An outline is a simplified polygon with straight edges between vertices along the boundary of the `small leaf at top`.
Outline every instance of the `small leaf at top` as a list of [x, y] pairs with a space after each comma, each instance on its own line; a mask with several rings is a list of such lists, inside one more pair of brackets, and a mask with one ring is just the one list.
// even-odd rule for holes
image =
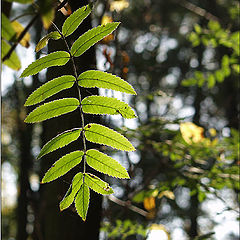
[[[3, 62], [1, 62], [10, 68], [14, 70], [19, 70], [21, 67], [21, 63], [18, 57], [18, 56], [15, 51], [13, 51], [9, 58]], [[1, 40], [1, 59], [3, 59], [3, 57], [7, 54], [11, 47], [5, 40]]]
[[119, 22], [115, 22], [113, 23], [109, 23], [105, 25], [101, 25], [95, 28], [93, 28], [88, 31], [79, 37], [73, 44], [71, 50], [71, 54], [76, 57], [80, 56], [82, 54], [92, 46], [103, 38], [111, 33], [117, 28], [120, 23]]
[[38, 159], [47, 154], [65, 146], [76, 140], [80, 136], [81, 132], [81, 128], [76, 128], [74, 129], [68, 130], [58, 135], [46, 143], [41, 150], [37, 158]]
[[56, 117], [73, 111], [79, 106], [79, 101], [75, 98], [66, 98], [58, 100], [57, 100], [47, 103], [44, 104], [40, 106], [35, 109], [28, 115], [24, 121], [27, 123], [41, 122], [42, 121]]
[[86, 219], [86, 217], [88, 209], [90, 197], [90, 192], [88, 186], [84, 183], [83, 183], [80, 188], [75, 199], [75, 206], [78, 214], [82, 219], [84, 222]]
[[70, 206], [74, 200], [75, 197], [80, 188], [83, 183], [83, 175], [80, 171], [80, 173], [76, 174], [73, 179], [72, 183], [63, 199], [60, 203], [60, 210], [62, 211]]
[[86, 152], [86, 158], [87, 164], [98, 171], [99, 171], [110, 176], [116, 177], [119, 178], [129, 178], [129, 176], [125, 168], [113, 158], [94, 149], [91, 149]]
[[61, 37], [60, 33], [56, 31], [52, 32], [49, 33], [40, 40], [36, 46], [35, 51], [37, 52], [39, 51], [47, 45], [49, 40], [51, 39], [56, 40], [60, 39]]
[[81, 8], [72, 13], [65, 21], [62, 27], [62, 32], [65, 37], [66, 37], [72, 34], [78, 27], [82, 22], [91, 12], [91, 9], [88, 4], [87, 6], [84, 6]]
[[90, 123], [85, 128], [85, 135], [87, 140], [95, 143], [107, 145], [120, 150], [127, 151], [134, 151], [135, 149], [132, 145], [124, 136], [117, 132], [100, 124]]
[[56, 78], [46, 83], [33, 92], [28, 98], [24, 106], [28, 106], [36, 104], [41, 102], [53, 95], [65, 89], [70, 88], [73, 86], [75, 79], [75, 77], [71, 75], [63, 75], [63, 76]]
[[126, 103], [119, 100], [115, 98], [99, 96], [90, 96], [85, 98], [84, 98], [81, 103], [83, 111], [83, 112], [93, 114], [105, 114], [116, 115], [121, 114], [122, 116], [123, 117], [128, 119], [136, 117], [134, 112], [132, 108]]
[[116, 76], [105, 72], [93, 70], [88, 70], [90, 71], [86, 71], [79, 75], [78, 79], [79, 81], [78, 82], [79, 86], [90, 88], [95, 87], [109, 89], [126, 93], [136, 95], [136, 93], [131, 85], [119, 77]]
[[20, 77], [26, 77], [30, 75], [34, 75], [46, 68], [54, 66], [60, 66], [64, 65], [69, 61], [70, 57], [69, 53], [68, 53], [64, 51], [59, 51], [48, 54], [48, 55], [37, 60], [30, 64], [23, 72]]
[[100, 194], [105, 195], [112, 194], [113, 192], [112, 188], [110, 187], [108, 183], [105, 182], [96, 176], [92, 174], [88, 173], [85, 174], [85, 178], [84, 180], [88, 187], [89, 187], [94, 191]]
[[84, 155], [83, 151], [75, 151], [65, 155], [53, 164], [53, 165], [47, 172], [44, 176], [41, 182], [42, 183], [47, 183], [52, 181], [62, 176], [72, 169], [74, 167], [80, 163], [82, 159], [83, 153]]

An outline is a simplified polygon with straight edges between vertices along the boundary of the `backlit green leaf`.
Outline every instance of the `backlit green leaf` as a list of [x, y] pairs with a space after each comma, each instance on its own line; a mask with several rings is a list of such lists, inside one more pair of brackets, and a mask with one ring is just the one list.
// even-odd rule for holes
[[90, 71], [83, 72], [78, 78], [78, 82], [79, 86], [90, 88], [95, 87], [109, 89], [126, 93], [136, 95], [136, 93], [131, 85], [119, 77], [116, 76], [105, 72], [93, 70], [88, 70]]
[[68, 53], [64, 51], [58, 51], [48, 54], [48, 55], [37, 60], [30, 64], [23, 72], [20, 77], [26, 77], [30, 75], [34, 75], [46, 68], [48, 68], [54, 66], [60, 66], [64, 65], [69, 61], [70, 57], [69, 53]]
[[76, 140], [80, 136], [81, 132], [81, 128], [77, 128], [69, 130], [68, 130], [58, 135], [46, 143], [41, 150], [37, 158], [39, 158], [38, 159], [47, 154], [65, 146]]
[[46, 83], [33, 92], [28, 98], [24, 106], [28, 106], [33, 105], [39, 103], [43, 101], [49, 97], [65, 89], [70, 88], [73, 86], [75, 80], [74, 76], [70, 75], [66, 75], [59, 77], [52, 80]]
[[[8, 59], [3, 62], [2, 63], [11, 68], [14, 70], [19, 70], [21, 67], [21, 63], [18, 57], [18, 56], [14, 50], [11, 55]], [[1, 59], [3, 59], [3, 57], [7, 54], [11, 47], [5, 40], [1, 40]]]
[[109, 184], [101, 180], [101, 179], [94, 175], [89, 173], [85, 174], [85, 180], [84, 180], [88, 187], [92, 189], [94, 191], [101, 194], [105, 195], [112, 194], [113, 192], [112, 188], [109, 185]]
[[43, 48], [48, 44], [48, 42], [50, 39], [57, 40], [61, 38], [61, 34], [60, 36], [59, 32], [55, 31], [53, 32], [51, 32], [42, 38], [38, 43], [35, 49], [36, 52], [40, 51]]
[[57, 100], [47, 103], [44, 104], [38, 107], [34, 110], [26, 117], [25, 122], [28, 123], [40, 122], [45, 120], [49, 119], [68, 113], [74, 111], [79, 105], [79, 101], [75, 98], [65, 98], [63, 99]]
[[134, 118], [136, 117], [134, 112], [130, 106], [126, 103], [114, 98], [99, 96], [91, 96], [84, 98], [81, 103], [83, 111], [83, 112], [87, 113], [96, 114], [105, 114], [116, 115], [120, 114], [125, 118]]
[[83, 175], [80, 171], [80, 173], [76, 174], [73, 179], [72, 183], [63, 199], [60, 203], [60, 209], [61, 211], [69, 207], [72, 203], [73, 202], [76, 195], [80, 188], [83, 183]]
[[82, 54], [92, 46], [96, 43], [101, 40], [105, 37], [111, 33], [117, 28], [120, 23], [116, 22], [112, 23], [107, 23], [109, 24], [99, 26], [88, 31], [79, 37], [73, 44], [71, 50], [71, 54], [76, 57], [80, 56]]
[[129, 141], [123, 136], [119, 133], [111, 129], [101, 125], [100, 124], [90, 123], [85, 128], [85, 135], [87, 140], [95, 143], [107, 145], [120, 150], [127, 151], [134, 151], [135, 149]]
[[81, 162], [83, 154], [84, 154], [83, 151], [74, 151], [76, 152], [72, 152], [66, 155], [65, 155], [53, 164], [53, 165], [47, 172], [43, 178], [41, 183], [47, 183], [52, 181], [62, 176], [68, 172], [70, 170]]
[[129, 178], [129, 176], [125, 168], [113, 158], [94, 149], [93, 149], [86, 151], [86, 158], [87, 164], [96, 170], [114, 177], [121, 178]]
[[90, 196], [90, 192], [88, 186], [84, 183], [83, 183], [80, 188], [75, 199], [75, 206], [78, 214], [82, 219], [84, 222], [86, 219], [86, 217], [88, 209]]
[[1, 12], [1, 37], [8, 41], [15, 41], [16, 39], [16, 33], [12, 26], [10, 21], [3, 12], [2, 14]]
[[62, 32], [65, 37], [66, 37], [72, 34], [78, 27], [82, 22], [91, 12], [91, 9], [88, 4], [87, 6], [83, 6], [83, 7], [77, 10], [68, 17], [64, 23], [62, 28]]

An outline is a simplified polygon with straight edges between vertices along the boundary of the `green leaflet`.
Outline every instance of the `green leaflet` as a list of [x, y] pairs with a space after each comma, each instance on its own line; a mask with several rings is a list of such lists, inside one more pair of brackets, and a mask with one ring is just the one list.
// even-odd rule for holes
[[87, 164], [96, 170], [114, 177], [121, 178], [129, 178], [129, 176], [125, 168], [119, 163], [114, 159], [109, 156], [98, 151], [94, 149], [93, 149], [86, 151], [86, 158]]
[[1, 13], [1, 37], [8, 41], [15, 41], [16, 39], [16, 33], [11, 24], [11, 23], [4, 13]]
[[70, 75], [66, 75], [59, 77], [52, 80], [46, 83], [33, 92], [28, 98], [24, 106], [28, 106], [33, 105], [39, 103], [43, 101], [49, 97], [65, 89], [70, 88], [73, 86], [75, 80], [74, 76]]
[[37, 158], [38, 159], [47, 154], [65, 146], [76, 140], [80, 136], [82, 128], [77, 128], [75, 129], [68, 130], [58, 135], [46, 143], [41, 150]]
[[65, 155], [53, 164], [53, 165], [47, 172], [43, 178], [41, 183], [47, 183], [52, 181], [62, 176], [68, 172], [71, 169], [80, 163], [82, 159], [83, 153], [84, 155], [83, 151], [76, 151]]
[[60, 203], [60, 210], [62, 211], [70, 206], [74, 200], [75, 197], [80, 188], [83, 183], [83, 175], [80, 171], [80, 173], [76, 174], [73, 179], [72, 183], [63, 199]]
[[136, 117], [134, 112], [130, 106], [126, 103], [114, 98], [99, 96], [91, 96], [84, 98], [81, 103], [83, 111], [83, 112], [87, 113], [96, 114], [105, 114], [116, 115], [120, 114], [125, 118], [134, 118]]
[[[3, 62], [2, 63], [11, 68], [14, 70], [19, 70], [21, 67], [21, 63], [18, 57], [18, 56], [14, 50], [11, 55], [8, 59]], [[5, 40], [1, 40], [1, 59], [7, 54], [11, 47]]]
[[95, 87], [109, 89], [122, 92], [129, 94], [136, 95], [136, 93], [131, 85], [119, 77], [116, 76], [105, 72], [93, 70], [88, 70], [90, 71], [86, 71], [79, 75], [78, 79], [79, 81], [78, 82], [79, 86], [90, 88]]
[[89, 5], [85, 6], [83, 6], [83, 7], [77, 10], [68, 17], [64, 23], [62, 27], [62, 32], [65, 37], [66, 37], [72, 34], [78, 27], [87, 16], [91, 13], [91, 9]]
[[112, 188], [109, 185], [109, 184], [101, 180], [101, 179], [94, 175], [86, 172], [84, 180], [88, 187], [92, 189], [94, 191], [103, 195], [105, 195], [112, 194], [113, 192]]
[[84, 183], [83, 183], [80, 188], [75, 199], [75, 206], [78, 214], [82, 219], [84, 222], [86, 219], [86, 217], [88, 209], [90, 196], [90, 192], [88, 186]]
[[92, 46], [96, 43], [101, 40], [105, 37], [111, 33], [117, 28], [120, 23], [119, 22], [116, 22], [112, 23], [108, 23], [105, 25], [101, 25], [88, 31], [79, 37], [73, 44], [71, 50], [71, 54], [76, 57], [80, 56], [82, 54]]
[[75, 98], [65, 98], [63, 99], [57, 100], [47, 103], [44, 104], [40, 106], [35, 109], [28, 115], [24, 121], [27, 123], [41, 122], [42, 121], [59, 116], [73, 111], [79, 106], [79, 101]]
[[56, 40], [60, 39], [61, 37], [60, 33], [56, 31], [52, 32], [49, 33], [40, 40], [36, 46], [35, 51], [37, 52], [39, 51], [47, 45], [49, 40], [51, 39]]
[[69, 61], [70, 57], [69, 53], [68, 53], [64, 51], [58, 51], [51, 53], [46, 56], [39, 59], [30, 64], [23, 72], [20, 77], [26, 77], [30, 75], [34, 75], [46, 68], [48, 68], [54, 66], [60, 66], [64, 65]]
[[135, 149], [129, 141], [123, 136], [119, 133], [111, 129], [99, 124], [91, 123], [85, 127], [85, 135], [87, 140], [95, 143], [107, 145], [120, 150], [127, 151], [134, 151]]

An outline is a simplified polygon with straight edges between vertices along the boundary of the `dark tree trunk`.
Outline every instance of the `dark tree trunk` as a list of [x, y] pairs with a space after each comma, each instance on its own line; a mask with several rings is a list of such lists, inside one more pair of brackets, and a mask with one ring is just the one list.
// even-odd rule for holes
[[[38, 231], [39, 235], [34, 237], [39, 240], [72, 240], [99, 239], [99, 232], [101, 216], [101, 206], [102, 200], [101, 196], [95, 193], [91, 192], [91, 199], [86, 222], [82, 221], [73, 208], [68, 209], [60, 212], [59, 207], [59, 203], [64, 196], [71, 183], [73, 177], [78, 171], [82, 171], [82, 165], [78, 169], [74, 169], [69, 173], [57, 180], [45, 185], [41, 185], [40, 190], [40, 203], [38, 215], [39, 216]], [[42, 140], [44, 145], [49, 140], [58, 134], [66, 130], [77, 127], [81, 127], [81, 123], [79, 111], [77, 110], [73, 112], [54, 119], [43, 122]], [[52, 164], [62, 156], [69, 152], [82, 149], [82, 143], [81, 138], [65, 148], [57, 150], [56, 152], [49, 154], [41, 160], [41, 177], [50, 168]], [[88, 69], [93, 69], [95, 65], [95, 54], [94, 48], [90, 49], [76, 60], [77, 70], [80, 73]], [[70, 61], [66, 66], [51, 68], [47, 70], [47, 81], [59, 76], [69, 74], [73, 74], [73, 70]], [[91, 19], [87, 17], [76, 32], [67, 39], [71, 44], [84, 32], [91, 28]], [[77, 89], [73, 87], [72, 89], [64, 91], [51, 100], [58, 98], [73, 97], [78, 98]], [[49, 52], [56, 51], [65, 48], [64, 43], [60, 40], [58, 41], [53, 41], [49, 43]], [[57, 13], [55, 21], [56, 25], [61, 29], [62, 24], [65, 19], [61, 13]], [[85, 4], [84, 1], [70, 1], [70, 4], [73, 11]], [[92, 94], [97, 95], [98, 93], [97, 89], [90, 89], [87, 91], [83, 89], [81, 90], [82, 97]], [[91, 115], [90, 115], [85, 118], [85, 123], [92, 122], [99, 122], [101, 118]], [[90, 148], [95, 146], [93, 144], [88, 143], [87, 147]]]

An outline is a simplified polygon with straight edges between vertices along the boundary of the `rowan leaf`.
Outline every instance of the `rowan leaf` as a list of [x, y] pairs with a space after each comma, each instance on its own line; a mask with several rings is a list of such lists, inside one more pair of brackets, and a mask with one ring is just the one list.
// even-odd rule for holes
[[101, 25], [95, 28], [93, 28], [88, 31], [79, 37], [73, 44], [71, 50], [71, 54], [75, 57], [77, 57], [84, 53], [87, 50], [96, 43], [111, 33], [117, 28], [120, 23], [119, 22], [115, 22], [113, 23], [109, 23], [105, 25]]
[[91, 96], [84, 98], [81, 103], [83, 112], [93, 114], [105, 114], [116, 115], [120, 114], [125, 118], [129, 119], [130, 118], [134, 118], [136, 117], [134, 112], [132, 108], [126, 103], [114, 98], [99, 96]]
[[[15, 51], [13, 51], [9, 58], [6, 60], [2, 62], [4, 64], [10, 68], [14, 70], [19, 70], [21, 67], [21, 63], [18, 56]], [[1, 58], [2, 60], [5, 55], [6, 57], [6, 55], [10, 49], [11, 48], [10, 44], [8, 44], [5, 40], [1, 40]]]
[[109, 185], [109, 184], [105, 182], [96, 176], [92, 174], [86, 172], [84, 180], [87, 186], [93, 190], [94, 191], [103, 195], [113, 194], [113, 190]]
[[76, 140], [80, 136], [82, 128], [76, 128], [74, 129], [68, 130], [60, 134], [53, 138], [44, 145], [41, 150], [37, 158], [38, 159], [47, 154], [65, 146]]
[[30, 75], [34, 75], [46, 68], [48, 68], [54, 66], [60, 66], [64, 65], [69, 61], [70, 57], [69, 53], [68, 53], [64, 51], [58, 51], [51, 53], [46, 56], [39, 59], [30, 64], [23, 72], [20, 77], [26, 77]]
[[80, 188], [75, 199], [75, 206], [78, 214], [82, 219], [84, 222], [86, 219], [86, 217], [88, 209], [90, 197], [90, 191], [88, 187], [85, 183], [83, 183]]
[[35, 51], [37, 52], [39, 51], [47, 45], [49, 40], [51, 39], [56, 40], [60, 39], [61, 37], [60, 33], [56, 31], [54, 31], [49, 33], [41, 39], [36, 46]]
[[79, 101], [75, 98], [66, 98], [58, 100], [57, 100], [47, 103], [44, 104], [40, 106], [35, 109], [28, 115], [24, 121], [27, 123], [32, 123], [39, 122], [56, 117], [73, 111], [79, 106]]
[[70, 206], [74, 200], [75, 197], [80, 188], [83, 183], [83, 175], [80, 171], [80, 173], [76, 174], [73, 179], [71, 185], [66, 193], [66, 194], [60, 203], [60, 210], [62, 211]]
[[107, 145], [120, 150], [127, 151], [134, 151], [135, 149], [132, 145], [124, 136], [117, 132], [100, 124], [90, 123], [85, 128], [85, 135], [87, 140], [95, 143]]
[[109, 156], [94, 149], [91, 149], [86, 152], [86, 160], [88, 165], [96, 170], [113, 177], [122, 178], [129, 178], [129, 176], [125, 168], [119, 163], [116, 160]]
[[71, 88], [73, 85], [75, 80], [74, 76], [70, 75], [66, 75], [59, 77], [52, 80], [46, 83], [33, 92], [28, 98], [25, 103], [24, 106], [28, 106], [36, 104], [41, 102], [53, 95], [65, 89]]
[[74, 167], [80, 163], [84, 154], [84, 152], [82, 151], [75, 151], [65, 155], [53, 164], [52, 166], [47, 172], [44, 176], [41, 182], [42, 183], [47, 183], [52, 181], [64, 175], [65, 174]]
[[89, 5], [85, 6], [82, 6], [84, 7], [80, 8], [71, 14], [65, 21], [62, 27], [62, 32], [65, 37], [66, 37], [72, 34], [78, 27], [87, 16], [91, 13], [91, 9]]
[[1, 37], [8, 41], [16, 41], [16, 33], [12, 26], [10, 21], [4, 13], [1, 13]]
[[78, 82], [79, 86], [90, 88], [95, 87], [109, 89], [122, 92], [129, 94], [136, 95], [136, 93], [131, 85], [119, 77], [116, 76], [105, 72], [93, 70], [88, 70], [90, 71], [86, 71], [79, 75], [78, 79], [79, 81]]

